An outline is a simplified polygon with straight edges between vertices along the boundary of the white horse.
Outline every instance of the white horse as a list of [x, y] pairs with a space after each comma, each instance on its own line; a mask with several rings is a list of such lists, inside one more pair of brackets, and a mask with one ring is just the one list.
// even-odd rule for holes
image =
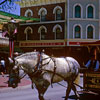
[[[19, 56], [15, 58], [13, 70], [16, 72], [18, 72], [20, 69], [24, 71], [24, 73], [28, 74], [28, 75], [30, 78], [32, 82], [33, 83], [34, 83], [38, 91], [39, 96], [38, 96], [40, 100], [44, 100], [44, 94], [48, 88], [50, 84], [59, 82], [63, 80], [67, 82], [68, 84], [68, 86], [66, 90], [66, 95], [65, 100], [67, 100], [70, 92], [71, 90], [72, 89], [77, 97], [79, 97], [79, 95], [76, 89], [74, 82], [77, 77], [79, 73], [80, 66], [79, 64], [74, 58], [70, 57], [61, 58], [51, 57], [43, 53], [40, 54], [39, 52], [28, 52], [30, 53], [26, 53]], [[17, 77], [21, 77], [20, 75]]]

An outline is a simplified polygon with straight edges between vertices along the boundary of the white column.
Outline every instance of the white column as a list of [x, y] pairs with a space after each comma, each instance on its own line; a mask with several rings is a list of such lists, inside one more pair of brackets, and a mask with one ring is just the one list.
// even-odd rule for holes
[[100, 0], [99, 1], [99, 40], [100, 38]]
[[69, 45], [69, 0], [67, 0], [67, 45]]

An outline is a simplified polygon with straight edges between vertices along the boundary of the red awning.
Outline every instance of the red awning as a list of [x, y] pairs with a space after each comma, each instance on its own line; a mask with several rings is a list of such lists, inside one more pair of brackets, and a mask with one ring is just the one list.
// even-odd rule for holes
[[80, 45], [83, 46], [100, 46], [100, 40], [93, 42], [81, 42]]

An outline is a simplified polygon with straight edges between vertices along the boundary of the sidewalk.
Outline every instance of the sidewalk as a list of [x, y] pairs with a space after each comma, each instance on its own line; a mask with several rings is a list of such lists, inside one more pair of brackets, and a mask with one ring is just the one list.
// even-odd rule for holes
[[[7, 80], [8, 82], [8, 75], [5, 75], [3, 78], [2, 75], [0, 75], [0, 91], [2, 89], [6, 89], [11, 87], [8, 87]], [[26, 86], [31, 84], [31, 81], [27, 79], [23, 78], [19, 84], [18, 83], [18, 88], [20, 86], [21, 87]]]

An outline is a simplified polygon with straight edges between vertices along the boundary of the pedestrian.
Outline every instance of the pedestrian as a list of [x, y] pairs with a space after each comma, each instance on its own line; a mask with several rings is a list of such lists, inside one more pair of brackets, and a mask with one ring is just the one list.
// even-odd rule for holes
[[0, 73], [4, 78], [4, 74], [2, 66], [1, 68], [1, 63], [0, 66]]
[[0, 62], [1, 68], [3, 73], [6, 73], [5, 62], [4, 58], [2, 56]]
[[92, 48], [91, 51], [90, 55], [90, 59], [88, 61], [85, 66], [90, 70], [93, 71], [98, 71], [99, 67], [99, 60], [97, 58], [97, 48]]

